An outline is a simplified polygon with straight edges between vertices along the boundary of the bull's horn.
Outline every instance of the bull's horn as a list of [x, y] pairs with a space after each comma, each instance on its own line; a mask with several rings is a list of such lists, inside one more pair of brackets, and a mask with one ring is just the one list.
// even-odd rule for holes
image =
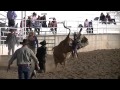
[[66, 26], [65, 25], [65, 20], [63, 23], [64, 28], [69, 29], [69, 32], [71, 31], [70, 28], [69, 28]]
[[82, 27], [79, 32], [80, 34], [82, 31]]

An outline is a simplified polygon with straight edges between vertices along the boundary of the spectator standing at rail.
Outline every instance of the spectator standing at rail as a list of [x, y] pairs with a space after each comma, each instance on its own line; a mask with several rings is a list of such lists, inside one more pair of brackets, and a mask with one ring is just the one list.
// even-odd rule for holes
[[51, 22], [53, 28], [52, 29], [55, 33], [56, 35], [57, 31], [57, 23], [56, 18], [53, 18], [52, 24]]
[[35, 55], [31, 49], [29, 49], [27, 45], [28, 45], [28, 43], [27, 39], [24, 39], [23, 42], [19, 43], [23, 45], [21, 48], [17, 49], [13, 55], [12, 56], [8, 63], [8, 65], [7, 72], [10, 68], [11, 63], [12, 64], [15, 59], [17, 59], [18, 73], [18, 78], [21, 79], [30, 79], [31, 75], [31, 60], [30, 62], [31, 58], [32, 58], [35, 64], [35, 65], [39, 71], [39, 62]]
[[26, 28], [27, 26], [26, 31], [28, 35], [29, 30], [32, 31], [31, 24], [31, 17], [29, 15], [28, 18], [26, 21]]
[[15, 11], [8, 11], [7, 13], [8, 23], [8, 27], [14, 27], [15, 25], [15, 20], [17, 17], [17, 13], [16, 15]]
[[28, 46], [35, 54], [36, 45], [38, 49], [38, 41], [37, 37], [36, 37], [34, 32], [30, 32], [27, 38], [29, 43]]
[[39, 35], [40, 34], [40, 30], [42, 26], [41, 21], [40, 22], [41, 18], [38, 14], [38, 17], [36, 21], [35, 22], [35, 30], [38, 34]]
[[51, 23], [53, 22], [49, 21], [48, 26], [48, 27], [52, 27], [52, 24]]
[[46, 62], [46, 56], [47, 52], [46, 41], [45, 40], [39, 43], [42, 45], [42, 46], [37, 49], [37, 52], [36, 57], [38, 58], [40, 70], [41, 73], [46, 72], [45, 64]]
[[87, 28], [86, 30], [88, 34], [89, 32], [89, 22], [87, 18], [84, 23], [84, 27]]
[[43, 19], [42, 23], [42, 27], [47, 27], [46, 21], [47, 23], [46, 19], [46, 15], [43, 15], [41, 18], [42, 21]]
[[37, 14], [35, 12], [32, 14], [31, 21], [31, 27], [35, 28], [35, 22], [37, 19]]
[[93, 26], [92, 19], [89, 23], [89, 33], [93, 33]]
[[[24, 30], [20, 32], [23, 32], [25, 35], [26, 31], [25, 33], [25, 27], [24, 29], [25, 26], [26, 21], [25, 23], [25, 16], [21, 22], [20, 21], [20, 26], [21, 30], [22, 30]], [[22, 29], [22, 28], [23, 28], [23, 29]]]
[[10, 29], [10, 33], [7, 35], [6, 42], [6, 46], [8, 46], [8, 55], [10, 55], [12, 49], [12, 55], [13, 55], [16, 43], [18, 47], [19, 44], [18, 39], [15, 34], [14, 29]]

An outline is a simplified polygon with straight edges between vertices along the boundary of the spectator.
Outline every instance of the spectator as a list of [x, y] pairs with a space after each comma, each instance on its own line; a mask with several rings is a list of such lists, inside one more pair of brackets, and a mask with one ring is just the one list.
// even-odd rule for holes
[[35, 20], [35, 31], [38, 32], [38, 36], [39, 35], [41, 27], [42, 27], [40, 19], [42, 18], [39, 16], [38, 17], [36, 22]]
[[79, 23], [78, 28], [83, 28], [83, 26], [84, 25], [80, 24]]
[[89, 22], [87, 18], [84, 23], [84, 27], [89, 27]]
[[17, 17], [16, 13], [14, 12], [16, 11], [8, 11], [7, 13], [8, 23], [8, 27], [14, 27], [15, 25], [15, 20]]
[[84, 27], [87, 28], [86, 30], [88, 34], [89, 32], [89, 22], [87, 18], [84, 23]]
[[93, 33], [93, 26], [92, 19], [89, 23], [89, 33]]
[[38, 49], [38, 40], [34, 33], [35, 32], [30, 32], [28, 37], [27, 38], [29, 43], [28, 46], [35, 54], [36, 45]]
[[46, 46], [46, 41], [45, 40], [39, 43], [42, 45], [42, 46], [37, 49], [37, 52], [36, 57], [37, 57], [39, 62], [40, 72], [45, 72], [46, 70], [45, 66], [46, 60], [47, 49]]
[[12, 49], [12, 55], [13, 55], [15, 47], [15, 44], [19, 45], [18, 40], [13, 29], [10, 29], [10, 32], [12, 32], [8, 34], [6, 40], [6, 46], [8, 46], [8, 55], [10, 55]]
[[35, 21], [37, 20], [37, 14], [34, 12], [31, 19], [31, 25], [34, 29], [35, 25]]
[[[17, 59], [18, 73], [18, 78], [21, 79], [30, 79], [30, 75], [31, 71], [30, 73], [31, 69], [31, 64], [30, 66], [31, 62], [31, 60], [30, 62], [31, 58], [32, 58], [35, 64], [35, 67], [36, 65], [39, 70], [39, 62], [32, 50], [27, 47], [28, 42], [27, 39], [24, 39], [23, 42], [19, 43], [23, 45], [19, 50], [18, 48], [12, 56], [8, 63], [8, 67], [7, 72], [10, 68], [11, 63], [12, 64], [15, 59]], [[24, 78], [23, 76], [24, 73]]]
[[100, 19], [102, 22], [102, 24], [106, 24], [106, 18], [104, 14], [102, 13], [101, 12]]
[[51, 24], [52, 24], [53, 29], [55, 32], [56, 35], [57, 31], [57, 22], [55, 18], [53, 18], [53, 20]]
[[50, 21], [49, 20], [48, 27], [52, 27], [52, 22]]
[[107, 13], [106, 18], [108, 20], [108, 24], [112, 23], [116, 24], [115, 19], [112, 19], [110, 15], [108, 14], [110, 13]]
[[25, 17], [23, 18], [24, 20], [21, 21], [20, 26], [21, 28], [25, 27], [25, 21]]
[[26, 21], [26, 25], [27, 29], [26, 27], [27, 34], [29, 32], [29, 28], [31, 32], [32, 31], [31, 24], [31, 17], [29, 15], [28, 18]]
[[45, 20], [43, 21], [42, 22], [42, 27], [47, 27], [46, 20], [46, 16], [45, 14], [42, 18], [41, 16], [41, 20]]

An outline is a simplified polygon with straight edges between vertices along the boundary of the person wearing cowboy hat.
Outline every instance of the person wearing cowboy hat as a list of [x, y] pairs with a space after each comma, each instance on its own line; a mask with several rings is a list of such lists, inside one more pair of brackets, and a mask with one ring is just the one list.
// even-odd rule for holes
[[41, 44], [41, 47], [38, 47], [36, 57], [38, 58], [40, 70], [41, 74], [43, 71], [45, 74], [46, 70], [45, 66], [46, 60], [46, 56], [47, 52], [46, 41], [44, 39], [43, 41], [38, 44]]
[[[22, 44], [22, 47], [16, 50], [14, 54], [12, 56], [8, 63], [8, 65], [7, 72], [10, 68], [10, 66], [16, 58], [17, 62], [18, 70], [18, 78], [21, 79], [30, 79], [31, 70], [30, 65], [31, 67], [31, 60], [30, 62], [31, 58], [32, 58], [34, 62], [38, 69], [39, 69], [39, 62], [37, 58], [32, 50], [28, 48], [27, 43], [28, 45], [28, 40], [26, 39], [24, 39], [22, 43], [21, 41], [20, 44]], [[23, 75], [24, 73], [24, 77]]]
[[16, 43], [18, 47], [19, 44], [18, 39], [15, 34], [15, 30], [14, 29], [10, 29], [10, 33], [7, 35], [6, 42], [6, 46], [8, 46], [8, 55], [10, 55], [12, 49], [12, 55], [13, 55]]

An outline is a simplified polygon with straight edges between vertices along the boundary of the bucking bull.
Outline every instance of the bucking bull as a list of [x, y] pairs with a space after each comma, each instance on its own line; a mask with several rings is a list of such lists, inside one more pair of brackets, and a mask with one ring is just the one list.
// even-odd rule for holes
[[[73, 40], [74, 39], [70, 38], [70, 32], [71, 32], [70, 28], [69, 28], [65, 26], [65, 22], [63, 22], [63, 24], [64, 28], [69, 29], [69, 32], [67, 36], [64, 40], [59, 43], [59, 45], [58, 45], [53, 48], [53, 55], [55, 66], [56, 68], [59, 62], [62, 66], [63, 63], [65, 67], [65, 62], [68, 56], [68, 54], [72, 52], [72, 44]], [[81, 35], [82, 27], [77, 35], [78, 40], [80, 44], [79, 44], [78, 48], [79, 46], [78, 50], [88, 45], [88, 39], [83, 35]]]

